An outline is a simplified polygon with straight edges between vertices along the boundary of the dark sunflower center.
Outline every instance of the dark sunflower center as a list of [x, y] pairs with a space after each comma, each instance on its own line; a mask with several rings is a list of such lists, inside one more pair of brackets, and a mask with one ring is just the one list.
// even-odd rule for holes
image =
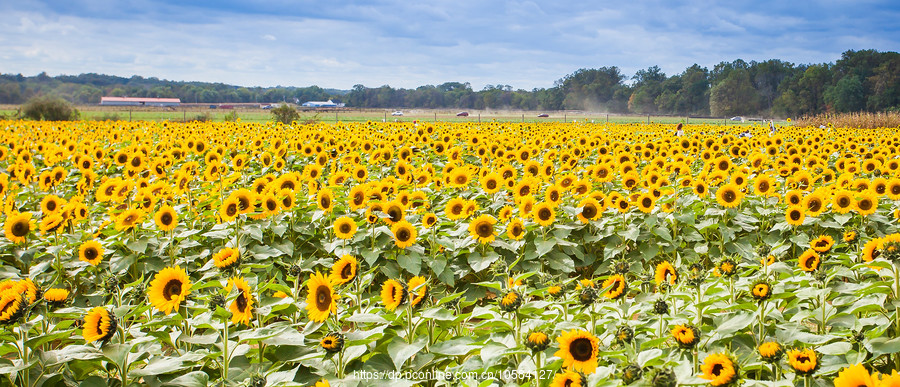
[[545, 221], [549, 220], [552, 214], [552, 213], [548, 208], [543, 208], [538, 211], [538, 216], [540, 220]]
[[234, 203], [230, 203], [226, 208], [226, 215], [230, 217], [232, 217], [236, 215], [238, 211], [238, 205]]
[[243, 291], [241, 291], [238, 296], [236, 300], [236, 304], [239, 311], [243, 313], [244, 312], [245, 312], [248, 305], [247, 299]]
[[409, 230], [405, 228], [401, 228], [403, 229], [398, 230], [397, 235], [398, 240], [402, 242], [405, 242], [409, 240], [411, 236], [411, 234]]
[[402, 218], [402, 210], [396, 207], [393, 207], [388, 210], [387, 214], [390, 215], [391, 218], [390, 218], [392, 222], [399, 222]]
[[346, 280], [352, 278], [353, 276], [353, 269], [351, 264], [345, 264], [341, 271], [341, 275], [342, 279]]
[[462, 213], [463, 209], [463, 205], [461, 204], [456, 204], [451, 207], [451, 213], [455, 215], [458, 215]]
[[456, 177], [455, 182], [458, 184], [465, 184], [467, 181], [467, 177], [464, 175], [460, 175]]
[[620, 200], [619, 203], [619, 208], [623, 209], [623, 210], [628, 208], [628, 202], [624, 200]]
[[810, 360], [810, 358], [806, 355], [802, 355], [797, 358], [797, 360], [798, 362], [804, 364], [809, 362]]
[[723, 195], [723, 199], [728, 203], [734, 202], [736, 199], [736, 194], [734, 191], [730, 190], [726, 190], [724, 194]]
[[718, 376], [720, 375], [724, 368], [725, 367], [721, 364], [715, 364], [712, 369], [711, 372], [713, 375]]
[[522, 234], [523, 230], [521, 226], [517, 225], [515, 225], [512, 229], [512, 233], [514, 236], [518, 236]]
[[520, 196], [525, 196], [529, 194], [530, 192], [530, 187], [528, 186], [523, 186], [519, 191]]
[[175, 279], [168, 281], [164, 287], [163, 292], [164, 297], [167, 301], [171, 300], [173, 296], [180, 295], [182, 291], [182, 281]]
[[593, 345], [589, 339], [585, 338], [578, 338], [570, 343], [570, 353], [576, 361], [583, 362], [587, 361], [592, 358], [593, 352]]
[[894, 185], [890, 187], [890, 189], [891, 193], [895, 195], [900, 195], [900, 185]]
[[583, 210], [582, 212], [582, 216], [588, 219], [592, 219], [593, 217], [597, 215], [598, 209], [593, 205], [586, 205]]
[[705, 192], [706, 187], [702, 185], [698, 185], [696, 191], [701, 194]]
[[808, 207], [810, 211], [815, 212], [819, 211], [821, 208], [822, 203], [818, 200], [810, 200]]
[[858, 204], [859, 208], [862, 210], [866, 211], [872, 208], [872, 202], [868, 199], [862, 199]]
[[642, 205], [644, 208], [648, 208], [651, 207], [652, 203], [652, 200], [649, 198], [644, 198], [642, 201]]
[[342, 234], [346, 234], [349, 233], [351, 229], [351, 225], [348, 223], [343, 223], [339, 226], [339, 230]]
[[267, 200], [265, 206], [266, 204], [266, 209], [269, 211], [275, 211], [277, 208], [277, 202], [274, 200]]
[[361, 205], [363, 202], [365, 197], [363, 193], [361, 192], [357, 192], [353, 197], [353, 204], [359, 206], [357, 205]]
[[559, 200], [559, 192], [557, 191], [552, 191], [550, 195], [550, 196], [551, 201], [555, 201], [554, 202]]
[[172, 224], [174, 219], [172, 214], [168, 212], [166, 212], [161, 215], [160, 219], [162, 224], [167, 226]]
[[488, 180], [485, 185], [490, 190], [492, 190], [496, 188], [497, 187], [497, 183], [496, 180], [490, 179], [492, 180]]
[[316, 306], [318, 310], [323, 312], [329, 310], [332, 299], [331, 293], [327, 287], [320, 285], [316, 290]]
[[850, 198], [845, 196], [841, 197], [837, 200], [839, 208], [840, 207], [848, 207], [850, 204]]
[[58, 207], [56, 202], [52, 200], [47, 203], [47, 210], [50, 212], [52, 212], [56, 210], [57, 208]]
[[88, 260], [92, 260], [94, 259], [99, 255], [97, 249], [93, 248], [94, 247], [90, 247], [86, 249], [85, 248], [84, 255]]
[[330, 208], [331, 203], [331, 199], [329, 197], [325, 196], [326, 197], [321, 198], [320, 203], [323, 208]]
[[484, 238], [490, 237], [493, 233], [493, 226], [486, 222], [482, 222], [476, 226], [476, 232], [479, 237]]
[[27, 235], [30, 230], [30, 226], [28, 221], [23, 221], [21, 220], [16, 222], [12, 226], [12, 232], [14, 236], [19, 237], [23, 237]]
[[795, 210], [790, 212], [790, 218], [794, 221], [796, 221], [800, 219], [802, 214], [800, 211]]
[[764, 181], [759, 184], [758, 189], [761, 192], [767, 192], [769, 188], [770, 187], [768, 182]]

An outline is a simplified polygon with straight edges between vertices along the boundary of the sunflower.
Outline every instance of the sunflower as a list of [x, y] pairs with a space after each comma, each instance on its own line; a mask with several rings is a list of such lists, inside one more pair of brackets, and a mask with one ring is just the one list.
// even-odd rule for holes
[[809, 216], [818, 216], [825, 208], [825, 202], [823, 198], [819, 193], [813, 192], [806, 196], [804, 200], [803, 204]]
[[231, 269], [239, 264], [240, 257], [240, 253], [238, 249], [228, 247], [221, 250], [213, 256], [213, 261], [216, 267], [223, 270]]
[[520, 294], [514, 290], [509, 290], [500, 298], [499, 303], [500, 309], [505, 312], [514, 312], [521, 306], [522, 302], [522, 298]]
[[859, 198], [855, 204], [855, 209], [859, 214], [863, 216], [867, 216], [873, 214], [877, 210], [878, 204], [878, 199], [876, 195], [870, 191], [866, 190], [861, 193]]
[[332, 332], [327, 334], [320, 339], [320, 344], [323, 349], [328, 353], [336, 353], [341, 351], [344, 345], [345, 340], [343, 335], [339, 332]]
[[823, 235], [811, 241], [810, 242], [810, 247], [816, 251], [821, 253], [828, 252], [834, 244], [834, 241], [832, 237], [827, 235]]
[[716, 266], [714, 274], [717, 276], [732, 277], [737, 273], [737, 263], [733, 259], [729, 258], [725, 258]]
[[421, 276], [415, 276], [409, 280], [408, 284], [407, 284], [411, 299], [410, 300], [410, 305], [414, 307], [420, 304], [426, 298], [428, 287], [428, 282], [426, 278]]
[[181, 302], [185, 300], [189, 293], [192, 285], [186, 271], [178, 266], [165, 268], [158, 273], [151, 282], [148, 294], [150, 303], [165, 314], [170, 314], [173, 310], [177, 310], [180, 306]]
[[329, 317], [330, 313], [337, 313], [337, 300], [340, 296], [334, 293], [332, 280], [319, 272], [311, 276], [307, 284], [308, 293], [306, 309], [311, 320], [317, 322], [323, 322]]
[[610, 288], [602, 295], [609, 299], [618, 299], [622, 297], [627, 294], [628, 287], [627, 282], [623, 275], [620, 274], [616, 274], [611, 276], [602, 284], [602, 288]]
[[700, 330], [694, 326], [690, 325], [677, 325], [671, 330], [671, 334], [681, 348], [688, 349], [693, 348], [700, 340]]
[[408, 297], [408, 290], [405, 284], [393, 279], [388, 279], [383, 283], [380, 294], [383, 305], [384, 304], [386, 311], [393, 311], [406, 302]]
[[524, 224], [521, 219], [513, 218], [507, 225], [506, 230], [506, 234], [509, 239], [516, 240], [520, 240], [524, 237], [525, 233], [525, 228]]
[[232, 286], [236, 287], [238, 294], [236, 298], [228, 308], [232, 312], [232, 316], [231, 320], [233, 324], [237, 324], [242, 323], [248, 326], [250, 325], [250, 319], [252, 318], [253, 306], [254, 301], [250, 287], [246, 280], [242, 277], [234, 277], [229, 280], [229, 284], [228, 289]]
[[394, 224], [391, 229], [394, 237], [395, 243], [398, 248], [404, 249], [412, 245], [416, 242], [417, 234], [415, 227], [406, 220], [403, 220]]
[[754, 182], [754, 190], [757, 195], [766, 196], [772, 193], [772, 192], [775, 187], [771, 177], [764, 174], [757, 177]]
[[170, 231], [174, 229], [178, 224], [178, 216], [173, 207], [166, 205], [161, 208], [154, 216], [154, 220], [158, 228], [163, 231]]
[[857, 236], [857, 232], [854, 230], [848, 230], [843, 233], [842, 238], [844, 242], [850, 243], [856, 240]]
[[757, 349], [758, 352], [763, 361], [771, 363], [777, 362], [782, 356], [784, 351], [779, 343], [772, 341], [768, 341], [770, 342], [765, 342], [759, 345]]
[[534, 352], [541, 352], [545, 350], [549, 346], [550, 342], [549, 338], [546, 333], [539, 331], [533, 331], [528, 334], [525, 343], [526, 347], [530, 349]]
[[121, 231], [125, 231], [130, 230], [142, 222], [145, 213], [141, 210], [136, 208], [132, 208], [124, 211], [116, 218], [115, 223], [116, 230]]
[[422, 225], [426, 228], [430, 228], [436, 224], [438, 219], [435, 213], [428, 213], [424, 215], [423, 216], [421, 220]]
[[97, 306], [90, 310], [83, 319], [84, 323], [82, 333], [84, 340], [88, 343], [96, 341], [100, 341], [101, 345], [109, 340], [115, 334], [117, 326], [116, 316], [103, 307]]
[[787, 352], [788, 363], [795, 372], [800, 375], [805, 376], [813, 374], [819, 367], [818, 355], [813, 349], [806, 349], [800, 350], [794, 349]]
[[24, 243], [31, 230], [31, 218], [32, 214], [28, 211], [23, 213], [13, 213], [8, 215], [4, 226], [5, 235], [7, 239], [14, 243]]
[[854, 203], [853, 196], [852, 192], [844, 189], [839, 189], [834, 195], [832, 202], [832, 209], [840, 214], [844, 214], [850, 212], [854, 207]]
[[466, 216], [465, 212], [466, 200], [460, 197], [456, 197], [448, 201], [445, 207], [445, 215], [448, 219], [452, 220], [456, 220], [461, 219]]
[[501, 187], [501, 183], [502, 179], [501, 175], [495, 172], [491, 172], [481, 178], [480, 182], [482, 187], [485, 192], [489, 194], [493, 194], [499, 191]]
[[555, 375], [549, 386], [550, 387], [583, 387], [587, 386], [587, 381], [584, 375], [581, 373], [569, 370], [570, 371], [564, 371], [560, 373]]
[[879, 387], [896, 387], [900, 386], [900, 374], [898, 374], [897, 370], [892, 370], [891, 375], [884, 375], [880, 382]]
[[738, 381], [739, 377], [739, 367], [730, 357], [724, 354], [710, 354], [705, 358], [704, 363], [701, 367], [703, 374], [699, 377], [709, 380], [710, 385], [715, 386], [724, 386], [731, 385]]
[[663, 261], [656, 266], [654, 278], [656, 283], [658, 286], [664, 283], [668, 283], [669, 285], [673, 285], [676, 283], [678, 275], [676, 269], [667, 261]]
[[354, 256], [348, 255], [343, 255], [332, 267], [329, 279], [333, 285], [342, 285], [351, 281], [357, 276], [358, 262]]
[[63, 304], [68, 298], [70, 293], [69, 290], [62, 288], [51, 288], [44, 291], [42, 296], [44, 300], [50, 303], [59, 304]]
[[355, 234], [357, 230], [357, 225], [353, 219], [347, 216], [343, 216], [336, 219], [333, 224], [333, 227], [336, 237], [346, 240], [352, 238]]
[[596, 336], [586, 331], [580, 330], [574, 330], [570, 331], [563, 331], [561, 336], [557, 340], [561, 348], [553, 355], [563, 359], [563, 366], [568, 370], [590, 374], [594, 372], [598, 366], [599, 340]]
[[472, 238], [473, 238], [482, 244], [490, 244], [494, 239], [496, 234], [493, 226], [496, 224], [496, 220], [492, 215], [482, 214], [472, 221], [469, 225], [468, 229]]
[[533, 207], [532, 212], [535, 222], [544, 227], [549, 226], [553, 224], [556, 216], [554, 208], [549, 203], [545, 202], [541, 202]]
[[577, 218], [583, 223], [587, 223], [592, 220], [593, 220], [599, 216], [603, 210], [600, 203], [595, 198], [589, 197], [585, 197], [578, 205], [581, 209], [581, 213], [578, 213]]
[[801, 269], [806, 272], [812, 272], [818, 269], [821, 262], [820, 256], [815, 250], [811, 249], [807, 249], [798, 259], [798, 263]]
[[724, 207], [729, 208], [737, 207], [741, 203], [743, 196], [739, 186], [733, 183], [729, 183], [719, 188], [716, 193], [716, 199], [718, 204]]
[[698, 179], [698, 180], [693, 183], [692, 189], [695, 194], [699, 197], [703, 198], [704, 197], [708, 194], [708, 188], [707, 184], [703, 181]]
[[333, 209], [334, 199], [332, 190], [328, 188], [325, 188], [319, 191], [318, 191], [316, 200], [317, 206], [319, 209], [328, 214]]
[[884, 383], [880, 383], [876, 373], [875, 375], [871, 375], [860, 363], [843, 368], [838, 375], [833, 381], [834, 387], [874, 387], [885, 384]]
[[62, 199], [55, 195], [50, 194], [44, 197], [41, 202], [41, 210], [43, 214], [47, 215], [56, 213], [65, 205], [66, 201]]
[[79, 248], [79, 260], [86, 262], [94, 266], [98, 265], [102, 261], [103, 257], [104, 249], [100, 243], [94, 240], [90, 240], [82, 244]]
[[15, 289], [6, 289], [0, 293], [0, 324], [10, 324], [15, 322], [24, 315], [27, 304], [27, 301], [21, 292]]
[[63, 224], [66, 219], [62, 213], [52, 213], [54, 214], [45, 215], [41, 220], [39, 227], [40, 230], [43, 235], [55, 234]]
[[405, 207], [399, 200], [393, 200], [383, 204], [383, 212], [389, 216], [381, 219], [389, 225], [399, 222], [405, 219]]
[[638, 209], [642, 212], [648, 214], [651, 212], [655, 204], [656, 197], [649, 193], [643, 193], [638, 197], [637, 202]]
[[760, 280], [755, 283], [751, 286], [751, 293], [754, 299], [761, 301], [766, 300], [771, 297], [771, 285], [764, 280]]
[[229, 196], [222, 204], [220, 208], [219, 214], [223, 222], [230, 222], [235, 220], [240, 213], [240, 204], [239, 200], [235, 197]]
[[785, 218], [787, 223], [793, 226], [797, 226], [802, 225], [805, 219], [805, 213], [802, 207], [798, 206], [791, 206], [787, 208], [785, 214]]

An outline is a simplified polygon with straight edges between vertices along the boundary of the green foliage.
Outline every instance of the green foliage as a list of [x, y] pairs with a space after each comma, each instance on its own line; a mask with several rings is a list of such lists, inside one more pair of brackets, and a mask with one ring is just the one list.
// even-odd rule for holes
[[60, 97], [52, 96], [40, 96], [31, 99], [21, 108], [20, 115], [23, 119], [53, 121], [68, 121], [78, 119], [78, 112], [70, 103]]
[[285, 124], [290, 124], [295, 121], [299, 120], [300, 116], [296, 109], [291, 106], [287, 104], [281, 104], [281, 106], [271, 109], [271, 113], [275, 121]]
[[224, 116], [224, 120], [227, 122], [237, 122], [239, 118], [239, 117], [236, 110], [233, 110]]

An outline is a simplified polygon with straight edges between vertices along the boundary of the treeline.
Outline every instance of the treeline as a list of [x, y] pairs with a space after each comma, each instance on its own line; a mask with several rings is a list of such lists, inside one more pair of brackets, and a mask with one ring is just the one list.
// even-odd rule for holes
[[52, 77], [42, 74], [32, 77], [17, 75], [0, 75], [0, 103], [22, 103], [34, 95], [55, 94], [79, 104], [98, 103], [101, 96], [178, 97], [184, 102], [263, 102], [325, 100], [344, 101], [348, 107], [381, 108], [521, 109], [526, 110], [584, 110], [604, 112], [668, 115], [721, 116], [744, 115], [774, 117], [795, 117], [825, 113], [900, 111], [900, 53], [873, 50], [845, 51], [837, 62], [822, 64], [795, 64], [776, 59], [760, 62], [739, 60], [719, 63], [711, 69], [694, 64], [679, 74], [668, 76], [656, 65], [628, 77], [616, 66], [578, 70], [555, 82], [553, 87], [524, 90], [501, 84], [488, 86], [476, 92], [469, 83], [452, 82], [409, 89], [356, 85], [349, 91], [308, 87], [245, 88], [218, 83], [176, 82], [136, 76], [128, 78], [91, 74]]

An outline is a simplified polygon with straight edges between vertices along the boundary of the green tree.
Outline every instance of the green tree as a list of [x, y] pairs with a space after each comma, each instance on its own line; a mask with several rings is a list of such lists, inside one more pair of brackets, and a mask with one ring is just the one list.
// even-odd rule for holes
[[282, 104], [277, 107], [270, 110], [271, 113], [275, 121], [285, 124], [290, 124], [295, 121], [299, 120], [300, 116], [296, 109], [291, 106], [287, 104]]
[[20, 114], [22, 118], [34, 120], [57, 121], [68, 121], [78, 119], [78, 113], [68, 101], [56, 96], [40, 96], [30, 99], [21, 109]]
[[855, 75], [846, 76], [838, 81], [836, 85], [827, 89], [824, 96], [825, 101], [835, 112], [854, 112], [863, 111], [866, 106], [866, 102], [863, 84], [859, 76]]
[[731, 71], [725, 79], [711, 88], [710, 93], [710, 108], [712, 116], [725, 116], [749, 114], [753, 114], [758, 112], [758, 105], [759, 96], [752, 84], [747, 70], [739, 68]]

